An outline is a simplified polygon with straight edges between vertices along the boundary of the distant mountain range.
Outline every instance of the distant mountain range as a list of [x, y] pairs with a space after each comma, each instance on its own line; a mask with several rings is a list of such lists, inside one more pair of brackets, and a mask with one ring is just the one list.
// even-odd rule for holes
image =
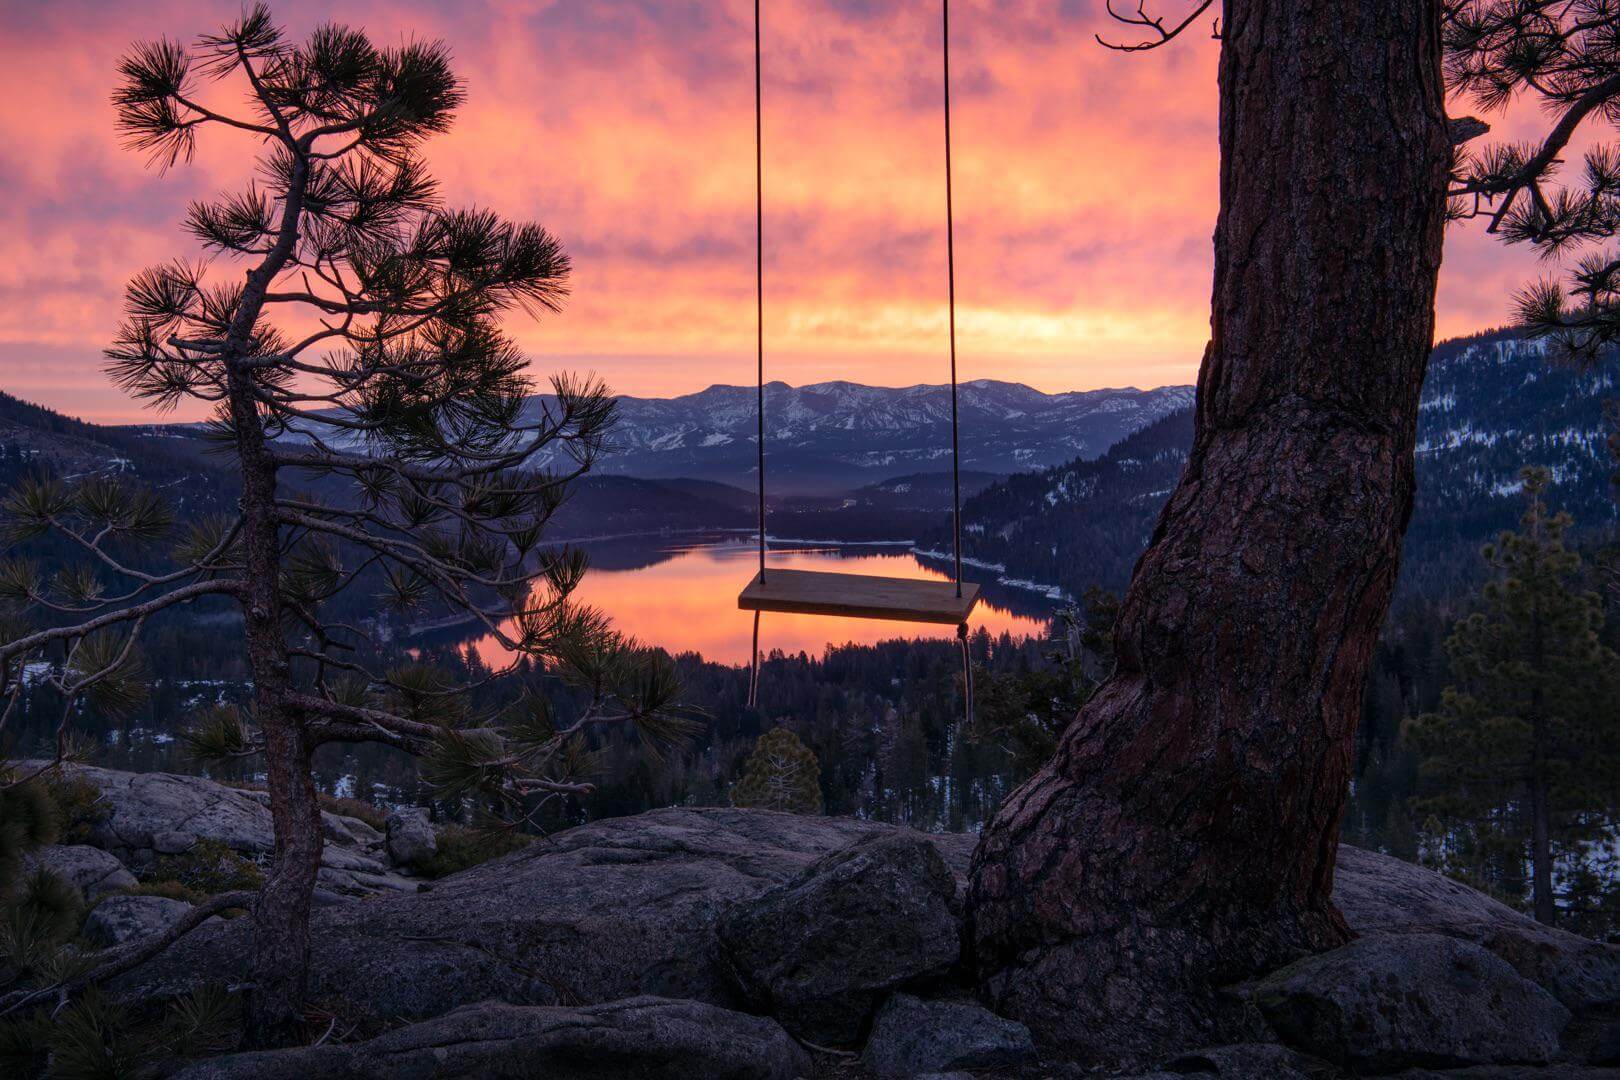
[[[1076, 596], [1092, 583], [1122, 587], [1183, 467], [1192, 432], [1190, 387], [1045, 394], [1017, 384], [977, 381], [961, 387], [965, 548], [979, 576], [1042, 583]], [[1618, 519], [1603, 402], [1615, 393], [1615, 369], [1573, 370], [1547, 365], [1539, 346], [1502, 331], [1444, 342], [1436, 347], [1422, 397], [1418, 441], [1418, 501], [1405, 546], [1402, 587], [1433, 592], [1475, 575], [1477, 547], [1521, 513], [1517, 473], [1527, 463], [1554, 470], [1553, 504], [1573, 514], [1581, 530], [1613, 529]], [[923, 552], [950, 550], [949, 396], [945, 386], [889, 389], [830, 383], [796, 389], [772, 383], [767, 396], [767, 476], [771, 490], [769, 533], [780, 540], [912, 539]], [[715, 387], [674, 399], [622, 399], [619, 451], [576, 487], [550, 533], [558, 541], [678, 530], [752, 530], [758, 513], [753, 483], [753, 388]], [[0, 393], [0, 490], [42, 464], [65, 476], [100, 470], [126, 473], [169, 491], [188, 509], [225, 509], [235, 500], [236, 481], [230, 460], [206, 454], [193, 426], [108, 428], [79, 422]]]
[[[1510, 332], [1493, 332], [1442, 342], [1434, 351], [1423, 391], [1417, 443], [1417, 499], [1403, 552], [1402, 585], [1404, 591], [1434, 593], [1478, 575], [1478, 547], [1502, 529], [1513, 528], [1523, 508], [1518, 472], [1526, 464], [1551, 468], [1555, 482], [1548, 499], [1555, 509], [1569, 511], [1586, 534], [1614, 529], [1618, 518], [1604, 401], [1616, 392], [1614, 362], [1588, 371], [1547, 364], [1541, 345]], [[1125, 438], [1097, 460], [1077, 460], [989, 485], [964, 504], [965, 549], [970, 557], [1002, 576], [1053, 584], [1076, 596], [1092, 583], [1122, 589], [1184, 465], [1192, 436], [1191, 410], [1173, 414]], [[919, 537], [919, 547], [943, 549], [951, 537], [944, 522]]]
[[[783, 537], [869, 539], [915, 534], [950, 506], [950, 387], [877, 388], [839, 381], [796, 388], [775, 382], [766, 386], [766, 473], [771, 503], [771, 533]], [[555, 521], [554, 537], [571, 538], [663, 529], [748, 528], [756, 521], [756, 395], [753, 387], [715, 386], [701, 392], [668, 399], [622, 397], [610, 453], [573, 490], [573, 497]], [[1191, 403], [1191, 386], [1045, 393], [1021, 384], [981, 380], [959, 386], [964, 496], [1008, 475], [1075, 458], [1094, 458], [1121, 437]], [[90, 471], [127, 471], [153, 483], [194, 475], [201, 490], [234, 489], [228, 459], [202, 455], [201, 425], [104, 426], [81, 423], [13, 398], [0, 399], [0, 483], [42, 464], [65, 476]]]
[[[194, 425], [112, 426], [89, 424], [0, 392], [0, 495], [28, 474], [43, 471], [68, 480], [92, 474], [118, 475], [157, 489], [182, 516], [231, 510], [241, 489], [232, 457], [210, 453], [210, 446]], [[559, 540], [662, 530], [745, 528], [755, 521], [755, 493], [711, 482], [680, 480], [649, 481], [625, 476], [588, 476], [573, 486], [568, 502], [555, 518], [553, 533]], [[289, 472], [288, 483], [320, 490], [326, 481]]]
[[[947, 388], [882, 389], [843, 384], [792, 391], [777, 384], [770, 399], [799, 421], [785, 422], [780, 439], [768, 433], [771, 531], [775, 536], [820, 539], [885, 539], [926, 529], [951, 502]], [[556, 540], [576, 540], [641, 532], [751, 529], [757, 520], [753, 448], [753, 390], [718, 388], [677, 399], [622, 399], [614, 452], [601, 459], [595, 472], [575, 483], [549, 534]], [[161, 489], [197, 510], [227, 510], [237, 497], [238, 484], [230, 456], [214, 455], [198, 424], [109, 426], [86, 423], [0, 393], [0, 492], [39, 468], [69, 479], [91, 473], [123, 474]], [[999, 383], [962, 388], [963, 408], [968, 447], [992, 442], [983, 417], [994, 413], [1000, 434], [1028, 444], [987, 447], [983, 454], [1006, 467], [996, 472], [964, 467], [961, 478], [964, 496], [1006, 476], [1022, 456], [1042, 460], [1064, 456], [1038, 447], [1043, 438], [1074, 448], [1127, 431], [1187, 397], [1186, 388], [1045, 395], [1027, 387]], [[944, 472], [907, 472], [870, 448], [888, 446], [895, 458], [909, 458], [897, 445], [937, 441], [923, 457]], [[287, 479], [340, 499], [342, 493], [323, 490], [328, 481], [291, 472]], [[1083, 434], [1062, 431], [1061, 415], [1075, 416]], [[901, 427], [907, 417], [933, 429], [930, 436]], [[722, 424], [740, 432], [726, 442], [713, 433]], [[729, 400], [747, 416], [725, 416], [722, 403]], [[681, 475], [683, 462], [697, 475]]]
[[[773, 381], [765, 390], [766, 487], [781, 495], [831, 495], [909, 474], [948, 471], [951, 451], [950, 390], [945, 384], [886, 389], [839, 381], [799, 387]], [[1003, 475], [1051, 466], [1074, 458], [1094, 458], [1125, 436], [1193, 402], [1192, 386], [1114, 389], [1047, 394], [1018, 383], [977, 380], [958, 387], [962, 467], [970, 472]], [[755, 486], [756, 388], [718, 385], [674, 398], [620, 397], [613, 454], [601, 462], [601, 472], [652, 479], [681, 477]]]

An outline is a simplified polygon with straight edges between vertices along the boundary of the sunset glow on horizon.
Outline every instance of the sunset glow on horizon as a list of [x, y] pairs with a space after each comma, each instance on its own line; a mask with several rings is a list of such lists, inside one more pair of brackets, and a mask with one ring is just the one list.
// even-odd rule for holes
[[[425, 148], [448, 204], [485, 206], [558, 233], [574, 261], [573, 296], [561, 316], [508, 323], [541, 378], [556, 370], [595, 370], [620, 394], [662, 396], [754, 380], [752, 5], [745, 0], [519, 0], [461, 4], [295, 1], [272, 4], [295, 37], [330, 18], [365, 27], [378, 42], [441, 37], [452, 45], [469, 97], [452, 131]], [[952, 37], [958, 327], [961, 378], [1020, 381], [1048, 391], [1193, 382], [1206, 338], [1217, 177], [1215, 42], [1194, 37], [1140, 57], [1100, 49], [1093, 34], [1116, 36], [1096, 0], [955, 0]], [[839, 379], [891, 386], [946, 379], [944, 195], [938, 5], [844, 0], [766, 0], [764, 38], [767, 377], [797, 384]], [[12, 195], [0, 208], [0, 389], [86, 420], [123, 422], [157, 418], [106, 382], [100, 352], [115, 331], [123, 282], [148, 264], [197, 253], [179, 225], [188, 201], [243, 187], [251, 173], [252, 138], [215, 128], [202, 132], [196, 159], [161, 175], [118, 145], [109, 98], [118, 58], [133, 42], [165, 35], [187, 41], [236, 15], [238, 0], [178, 0], [136, 5], [6, 2], [0, 89], [21, 106], [7, 112], [0, 158]], [[1541, 269], [1471, 226], [1449, 235], [1437, 334], [1468, 333], [1507, 320], [1512, 292]]]

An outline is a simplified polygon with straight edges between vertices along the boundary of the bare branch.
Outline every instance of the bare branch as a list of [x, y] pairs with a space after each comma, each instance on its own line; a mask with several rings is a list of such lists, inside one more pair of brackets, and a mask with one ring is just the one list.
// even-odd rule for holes
[[[1121, 52], [1140, 52], [1159, 48], [1176, 38], [1213, 5], [1214, 0], [1201, 0], [1197, 5], [1181, 22], [1167, 29], [1163, 17], [1150, 16], [1146, 9], [1146, 0], [1139, 0], [1135, 13], [1122, 14], [1114, 9], [1112, 0], [1105, 0], [1105, 7], [1109, 16], [1125, 25], [1138, 28], [1153, 35], [1149, 40], [1128, 44], [1113, 43], [1106, 40], [1099, 34], [1094, 37], [1100, 45], [1111, 50]], [[1218, 20], [1212, 30], [1212, 38], [1219, 40]]]

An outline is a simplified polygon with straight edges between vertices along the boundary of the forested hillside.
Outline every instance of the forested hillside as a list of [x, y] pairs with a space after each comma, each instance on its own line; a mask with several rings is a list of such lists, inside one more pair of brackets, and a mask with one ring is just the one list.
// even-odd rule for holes
[[[235, 503], [240, 485], [231, 459], [214, 455], [200, 429], [189, 425], [113, 426], [86, 423], [0, 392], [0, 492], [8, 491], [27, 475], [46, 474], [66, 481], [92, 475], [118, 476], [157, 489], [182, 521], [203, 513], [227, 510]], [[754, 519], [753, 493], [704, 481], [650, 481], [617, 475], [582, 477], [556, 517], [551, 535], [561, 539], [663, 529], [747, 527]], [[330, 499], [344, 499], [345, 493], [323, 478], [288, 470], [295, 485]]]
[[9, 491], [23, 476], [40, 471], [64, 478], [94, 474], [121, 475], [162, 490], [181, 515], [215, 510], [235, 501], [236, 480], [224, 462], [206, 453], [208, 443], [185, 429], [137, 426], [124, 427], [89, 424], [0, 392], [0, 491]]
[[[1192, 435], [1192, 412], [1185, 408], [1162, 418], [1118, 443], [1096, 461], [1077, 459], [1056, 469], [1016, 475], [999, 484], [989, 486], [963, 505], [964, 548], [974, 560], [1001, 568], [1008, 576], [1057, 585], [1074, 597], [1094, 583], [1115, 589], [1122, 588], [1166, 497], [1180, 476]], [[925, 535], [920, 546], [948, 551], [951, 537], [943, 527]]]
[[1574, 517], [1581, 533], [1589, 539], [1614, 528], [1620, 508], [1614, 497], [1615, 462], [1608, 443], [1612, 429], [1604, 414], [1614, 390], [1615, 360], [1591, 370], [1557, 366], [1544, 360], [1542, 345], [1503, 331], [1444, 342], [1436, 348], [1425, 382], [1417, 444], [1418, 497], [1404, 549], [1403, 584], [1407, 591], [1434, 593], [1451, 588], [1476, 572], [1478, 545], [1515, 524], [1523, 510], [1519, 472], [1526, 465], [1547, 467], [1554, 478], [1548, 501]]
[[[1425, 384], [1417, 446], [1418, 494], [1403, 553], [1402, 593], [1438, 593], [1457, 587], [1474, 573], [1477, 546], [1515, 523], [1521, 510], [1517, 473], [1526, 465], [1545, 465], [1554, 475], [1553, 503], [1572, 514], [1586, 536], [1612, 528], [1616, 519], [1605, 405], [1615, 383], [1612, 363], [1591, 371], [1557, 367], [1544, 362], [1542, 346], [1502, 330], [1441, 343], [1434, 351]], [[1094, 584], [1121, 590], [1164, 502], [1179, 477], [1192, 436], [1191, 410], [1182, 410], [1123, 440], [1097, 461], [1076, 460], [1057, 468], [1014, 476], [979, 493], [964, 505], [965, 545], [972, 558], [1003, 567], [1006, 575], [1053, 584], [1075, 597]], [[925, 547], [949, 543], [941, 528], [924, 539]]]

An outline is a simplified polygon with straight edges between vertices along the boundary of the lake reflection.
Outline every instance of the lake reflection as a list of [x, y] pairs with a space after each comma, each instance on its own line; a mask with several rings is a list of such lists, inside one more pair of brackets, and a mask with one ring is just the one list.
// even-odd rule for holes
[[[643, 539], [635, 544], [590, 545], [591, 568], [574, 594], [577, 601], [606, 611], [621, 632], [674, 653], [694, 651], [713, 661], [734, 664], [749, 663], [753, 613], [737, 609], [736, 597], [757, 570], [757, 549], [752, 542], [732, 540], [710, 543], [652, 545]], [[948, 626], [766, 612], [761, 619], [760, 649], [819, 655], [826, 646], [918, 637], [954, 638], [955, 629]], [[856, 547], [771, 550], [768, 567], [945, 580], [950, 576], [899, 549]], [[1019, 637], [1042, 634], [1050, 604], [1038, 595], [991, 588], [975, 609], [970, 628]], [[475, 645], [485, 662], [497, 663], [504, 653], [494, 641], [486, 638]]]

